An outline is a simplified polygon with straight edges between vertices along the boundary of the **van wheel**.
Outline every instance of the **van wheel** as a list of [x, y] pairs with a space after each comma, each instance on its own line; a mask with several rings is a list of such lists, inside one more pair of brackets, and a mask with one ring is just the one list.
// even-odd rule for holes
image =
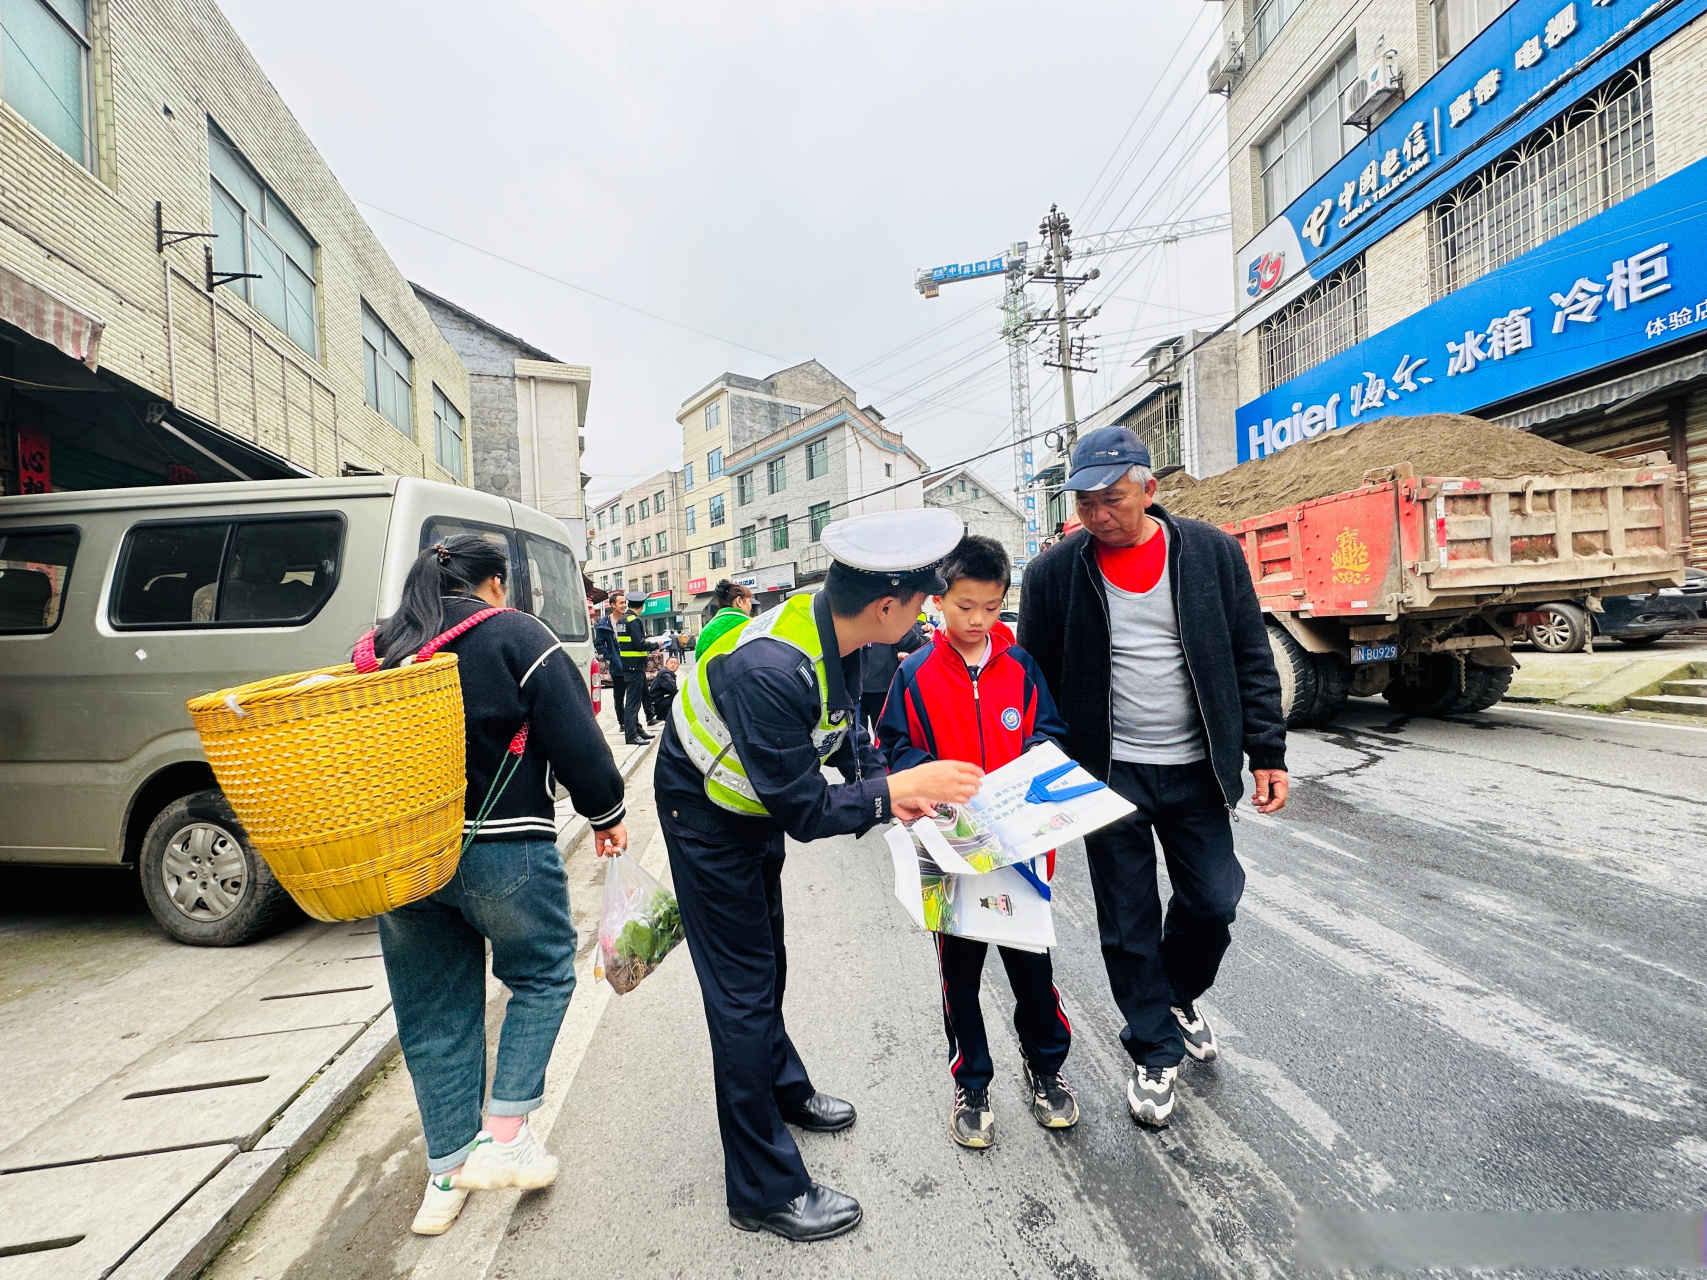
[[238, 946], [263, 938], [299, 918], [300, 912], [252, 846], [222, 793], [215, 787], [173, 801], [154, 820], [143, 839], [139, 863], [143, 893], [153, 916], [172, 937], [185, 944], [205, 946]]
[[1318, 675], [1311, 656], [1281, 625], [1269, 624], [1266, 629], [1281, 688], [1282, 711], [1288, 728], [1302, 727], [1309, 723], [1308, 717], [1316, 704], [1318, 695]]

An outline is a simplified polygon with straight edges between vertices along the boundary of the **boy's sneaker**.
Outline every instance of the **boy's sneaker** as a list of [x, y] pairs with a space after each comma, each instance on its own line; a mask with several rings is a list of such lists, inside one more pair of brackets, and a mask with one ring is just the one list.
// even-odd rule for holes
[[1155, 1128], [1166, 1127], [1175, 1107], [1175, 1082], [1178, 1072], [1178, 1066], [1160, 1068], [1139, 1065], [1134, 1068], [1128, 1084], [1128, 1102], [1132, 1115], [1141, 1124]]
[[1041, 1126], [1048, 1128], [1068, 1128], [1076, 1124], [1080, 1116], [1075, 1096], [1059, 1072], [1037, 1072], [1028, 1061], [1025, 1065], [1025, 1079], [1031, 1094], [1031, 1107], [1034, 1117]]
[[451, 1174], [434, 1175], [429, 1180], [423, 1200], [411, 1225], [411, 1230], [416, 1234], [434, 1236], [444, 1233], [456, 1220], [468, 1196], [468, 1190], [455, 1183]]
[[487, 1130], [482, 1130], [456, 1181], [459, 1187], [486, 1190], [514, 1187], [526, 1190], [543, 1188], [552, 1184], [558, 1174], [559, 1160], [547, 1152], [528, 1124], [524, 1124], [510, 1143], [498, 1143]]
[[1171, 1007], [1171, 1012], [1181, 1028], [1186, 1051], [1195, 1059], [1201, 1062], [1215, 1061], [1218, 1056], [1218, 1049], [1214, 1034], [1201, 1008], [1193, 1001]]
[[988, 1088], [968, 1089], [956, 1085], [950, 1126], [951, 1136], [961, 1146], [980, 1150], [992, 1146], [995, 1140], [994, 1116], [990, 1104]]

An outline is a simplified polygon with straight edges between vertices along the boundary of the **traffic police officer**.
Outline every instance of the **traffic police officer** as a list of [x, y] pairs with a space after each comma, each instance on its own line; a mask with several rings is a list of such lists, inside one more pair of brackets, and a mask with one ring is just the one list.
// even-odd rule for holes
[[631, 610], [619, 617], [613, 613], [612, 619], [618, 656], [621, 663], [624, 694], [621, 716], [625, 742], [631, 745], [642, 745], [652, 740], [640, 725], [640, 714], [646, 699], [647, 686], [646, 669], [650, 652], [643, 622], [638, 613]]
[[[936, 567], [963, 535], [961, 518], [939, 508], [863, 515], [832, 524], [821, 535], [834, 561], [818, 594], [801, 594], [721, 635], [702, 655], [675, 700], [653, 775], [660, 819], [709, 1027], [731, 1225], [748, 1231], [767, 1230], [791, 1240], [824, 1239], [854, 1228], [862, 1215], [857, 1200], [810, 1180], [787, 1124], [830, 1133], [855, 1122], [852, 1104], [816, 1092], [784, 1026], [782, 1012], [786, 968], [780, 883], [786, 834], [801, 842], [864, 832], [887, 819], [920, 817], [936, 802], [965, 803], [979, 786], [979, 769], [947, 760], [887, 775], [858, 718], [862, 646], [899, 641], [912, 625], [924, 594], [944, 590]], [[846, 782], [832, 786], [820, 767], [837, 767]]]

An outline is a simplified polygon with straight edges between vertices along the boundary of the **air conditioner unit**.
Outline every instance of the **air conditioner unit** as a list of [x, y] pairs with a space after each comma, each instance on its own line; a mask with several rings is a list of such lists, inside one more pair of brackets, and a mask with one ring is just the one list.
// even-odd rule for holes
[[1402, 76], [1398, 67], [1397, 50], [1389, 50], [1343, 92], [1342, 99], [1342, 118], [1346, 124], [1369, 131], [1376, 117], [1403, 97]]
[[749, 557], [742, 559], [742, 569], [750, 569], [754, 567], [755, 562], [755, 558]]
[[1243, 48], [1236, 38], [1230, 38], [1225, 52], [1214, 60], [1208, 72], [1208, 89], [1210, 93], [1228, 94], [1237, 75], [1244, 68]]

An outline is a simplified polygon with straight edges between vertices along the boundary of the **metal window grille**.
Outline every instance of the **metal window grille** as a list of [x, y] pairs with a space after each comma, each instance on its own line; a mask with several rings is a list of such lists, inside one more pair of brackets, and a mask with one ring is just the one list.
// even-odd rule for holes
[[1369, 331], [1363, 258], [1358, 256], [1263, 322], [1259, 328], [1259, 347], [1262, 384], [1265, 392], [1350, 348], [1368, 336]]
[[1181, 393], [1178, 385], [1164, 387], [1159, 393], [1148, 398], [1124, 424], [1142, 439], [1149, 450], [1153, 469], [1181, 465]]
[[1431, 291], [1435, 300], [1476, 280], [1652, 184], [1657, 179], [1651, 83], [1646, 58], [1579, 102], [1435, 203], [1430, 210]]

